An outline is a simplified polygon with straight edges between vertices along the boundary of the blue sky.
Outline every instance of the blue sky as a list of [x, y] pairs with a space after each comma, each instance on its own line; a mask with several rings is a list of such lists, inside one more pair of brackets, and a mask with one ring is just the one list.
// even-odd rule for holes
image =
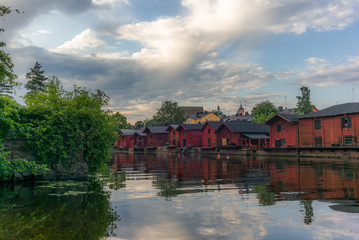
[[[160, 106], [161, 101], [170, 100], [177, 101], [179, 105], [202, 106], [207, 110], [214, 110], [219, 105], [225, 114], [234, 114], [242, 102], [248, 112], [258, 102], [269, 100], [278, 106], [295, 107], [299, 88], [304, 84], [310, 87], [313, 103], [320, 109], [331, 105], [353, 101], [353, 87], [355, 101], [359, 101], [359, 1], [341, 0], [280, 0], [276, 1], [262, 0], [124, 0], [5, 0], [3, 4], [19, 9], [25, 13], [8, 15], [1, 24], [6, 30], [2, 37], [8, 44], [6, 51], [11, 54], [20, 82], [26, 82], [25, 75], [36, 61], [40, 62], [47, 75], [56, 75], [69, 91], [74, 84], [91, 89], [102, 89], [112, 98], [108, 109], [124, 114], [132, 123], [151, 117]], [[21, 88], [16, 92], [19, 102], [26, 91]]]

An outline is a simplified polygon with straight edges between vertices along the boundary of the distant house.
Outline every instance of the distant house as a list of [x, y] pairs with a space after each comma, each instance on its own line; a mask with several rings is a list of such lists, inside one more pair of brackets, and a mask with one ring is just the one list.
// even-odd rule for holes
[[299, 118], [299, 135], [300, 147], [314, 147], [347, 146], [358, 146], [357, 136], [359, 136], [359, 103], [346, 103], [344, 104], [335, 105], [312, 113], [304, 115]]
[[203, 125], [201, 124], [180, 124], [177, 130], [179, 133], [179, 146], [182, 147], [202, 147], [202, 129]]
[[197, 113], [198, 112], [202, 112], [204, 111], [203, 107], [197, 106], [179, 106], [179, 108], [180, 108], [184, 111], [184, 115], [187, 116], [189, 116]]
[[215, 147], [218, 143], [216, 132], [216, 131], [218, 128], [222, 123], [217, 121], [213, 122], [212, 121], [208, 121], [203, 125], [202, 132], [202, 142], [203, 147], [210, 148]]
[[146, 147], [155, 147], [162, 146], [168, 144], [169, 140], [168, 131], [166, 130], [167, 128], [167, 126], [147, 126], [143, 131], [143, 133], [146, 133]]
[[119, 139], [115, 142], [114, 146], [120, 148], [125, 148], [132, 149], [135, 147], [142, 147], [145, 145], [146, 135], [147, 134], [142, 133], [142, 130], [126, 129], [120, 129], [118, 133], [119, 135]]
[[179, 145], [180, 138], [179, 137], [179, 131], [177, 130], [179, 126], [180, 125], [174, 124], [170, 124], [172, 125], [168, 126], [166, 130], [168, 131], [169, 141], [169, 147], [178, 147]]
[[215, 114], [211, 112], [200, 112], [195, 114], [194, 114], [188, 117], [184, 122], [184, 124], [196, 124], [201, 123], [203, 124], [208, 121], [221, 121], [221, 118]]
[[293, 114], [286, 114], [281, 112], [274, 115], [265, 122], [265, 124], [270, 126], [270, 147], [298, 147], [298, 119], [301, 115]]
[[245, 149], [258, 149], [261, 147], [267, 146], [269, 143], [269, 136], [270, 130], [269, 126], [262, 124], [256, 124], [236, 122], [229, 122], [227, 123], [222, 123], [218, 128], [216, 132], [217, 133], [218, 143], [219, 146], [239, 146]]

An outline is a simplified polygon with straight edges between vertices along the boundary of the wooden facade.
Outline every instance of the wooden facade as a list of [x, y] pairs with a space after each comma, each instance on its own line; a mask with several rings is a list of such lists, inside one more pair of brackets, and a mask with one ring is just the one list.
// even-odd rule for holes
[[177, 130], [179, 133], [179, 146], [182, 147], [202, 147], [203, 143], [202, 142], [202, 129], [203, 125], [201, 124], [180, 124], [180, 125]]
[[262, 148], [260, 147], [265, 147], [269, 145], [269, 127], [263, 124], [255, 124], [236, 122], [230, 122], [226, 123], [222, 123], [218, 128], [216, 132], [219, 146], [239, 146], [243, 149], [254, 150]]
[[205, 148], [212, 148], [218, 145], [218, 141], [216, 131], [221, 124], [220, 122], [206, 122], [203, 127], [202, 130], [202, 146]]
[[290, 147], [298, 147], [298, 119], [299, 115], [293, 114], [285, 114], [277, 113], [265, 122], [265, 124], [270, 126], [270, 147], [274, 148], [275, 147], [283, 147], [281, 148]]
[[324, 147], [347, 146], [358, 146], [357, 138], [359, 135], [359, 103], [347, 103], [343, 104], [337, 105], [312, 113], [302, 116], [299, 120], [299, 135], [300, 147]]
[[184, 122], [184, 124], [196, 124], [201, 123], [203, 124], [208, 121], [221, 121], [222, 119], [218, 116], [215, 114], [211, 112], [203, 112], [195, 114], [194, 114], [188, 117]]
[[144, 147], [146, 142], [146, 134], [142, 133], [142, 130], [124, 129], [120, 129], [118, 133], [120, 135], [119, 136], [118, 140], [115, 140], [114, 147], [121, 148], [132, 149], [136, 147]]
[[179, 126], [174, 124], [169, 126], [168, 126], [166, 130], [168, 131], [169, 141], [169, 147], [178, 147], [179, 145], [180, 138], [179, 137], [179, 131], [177, 130]]
[[169, 137], [168, 133], [167, 128], [166, 126], [149, 126], [144, 129], [143, 133], [146, 133], [146, 147], [150, 147], [149, 148], [161, 146], [168, 145], [169, 141]]

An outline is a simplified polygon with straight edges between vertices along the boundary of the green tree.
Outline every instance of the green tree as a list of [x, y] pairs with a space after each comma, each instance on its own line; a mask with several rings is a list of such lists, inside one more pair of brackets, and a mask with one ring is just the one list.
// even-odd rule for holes
[[164, 102], [163, 101], [161, 106], [157, 111], [155, 115], [153, 115], [153, 120], [155, 121], [157, 125], [164, 125], [168, 123], [181, 123], [184, 119], [184, 111], [179, 107], [177, 102], [173, 102], [169, 100], [168, 100]]
[[116, 126], [116, 130], [123, 129], [131, 129], [132, 127], [132, 125], [131, 124], [127, 122], [127, 118], [123, 115], [118, 112], [116, 112], [116, 113], [112, 115], [112, 117], [115, 122]]
[[44, 72], [45, 71], [41, 70], [41, 65], [37, 60], [33, 68], [30, 68], [30, 72], [27, 73], [25, 78], [30, 80], [25, 84], [25, 88], [30, 91], [28, 92], [30, 93], [34, 93], [39, 91], [43, 91], [45, 88], [46, 82], [48, 79], [48, 78], [44, 76]]
[[134, 126], [136, 130], [137, 129], [140, 129], [144, 127], [145, 125], [143, 121], [137, 121]]
[[[5, 52], [2, 48], [6, 47], [6, 43], [2, 41], [0, 41], [0, 94], [11, 93], [13, 92], [13, 88], [16, 86], [20, 85], [17, 81], [16, 83], [17, 76], [14, 72], [14, 65], [11, 58], [9, 54]], [[0, 5], [0, 17], [4, 17], [6, 15], [11, 13], [12, 11], [10, 8], [3, 5]], [[0, 28], [0, 34], [1, 34], [6, 31], [5, 30], [4, 28]], [[20, 11], [16, 10], [14, 11], [18, 12]]]
[[301, 92], [301, 96], [296, 96], [297, 100], [298, 99], [295, 111], [298, 114], [307, 114], [313, 112], [313, 108], [315, 108], [314, 104], [313, 106], [310, 99], [310, 91], [309, 87], [305, 86], [303, 86], [300, 88]]
[[143, 123], [145, 127], [150, 126], [156, 126], [160, 124], [156, 124], [158, 123], [153, 119], [146, 119], [142, 121], [144, 122]]
[[252, 122], [255, 123], [263, 123], [270, 117], [278, 112], [278, 110], [273, 103], [272, 103], [267, 100], [257, 104], [253, 107], [252, 112], [253, 118]]

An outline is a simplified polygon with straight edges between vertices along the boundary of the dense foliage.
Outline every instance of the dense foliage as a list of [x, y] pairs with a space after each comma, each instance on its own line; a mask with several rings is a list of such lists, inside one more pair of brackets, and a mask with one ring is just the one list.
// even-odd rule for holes
[[127, 118], [123, 115], [117, 112], [114, 114], [110, 116], [112, 117], [114, 122], [115, 122], [116, 128], [116, 130], [123, 129], [131, 129], [132, 127], [132, 125], [131, 124], [127, 122]]
[[43, 91], [45, 87], [48, 78], [44, 76], [44, 72], [45, 71], [41, 70], [41, 65], [37, 60], [33, 68], [30, 68], [30, 73], [29, 71], [26, 75], [26, 79], [28, 79], [28, 81], [25, 85], [25, 88], [30, 92], [27, 94], [35, 93], [33, 92]]
[[253, 107], [252, 112], [253, 118], [252, 122], [255, 123], [263, 123], [269, 118], [273, 115], [277, 113], [278, 111], [274, 104], [268, 101], [264, 101], [262, 102], [257, 104]]
[[307, 114], [313, 112], [313, 108], [315, 108], [314, 104], [313, 106], [310, 99], [310, 90], [308, 87], [304, 86], [303, 86], [300, 88], [301, 92], [301, 96], [297, 96], [296, 98], [298, 99], [297, 106], [295, 110], [297, 114]]
[[153, 119], [157, 126], [158, 125], [165, 125], [168, 123], [179, 123], [183, 122], [185, 118], [184, 113], [184, 111], [179, 107], [177, 102], [173, 102], [168, 100], [169, 101], [162, 102], [161, 106], [157, 111], [155, 115], [153, 115]]
[[88, 163], [90, 170], [94, 170], [103, 164], [104, 161], [109, 159], [114, 137], [115, 123], [110, 114], [101, 108], [107, 104], [109, 99], [104, 92], [97, 90], [93, 92], [75, 86], [72, 92], [65, 91], [57, 78], [51, 78], [42, 92], [36, 92], [32, 94], [26, 99], [27, 109], [28, 110], [24, 116], [25, 123], [30, 123], [32, 129], [30, 143], [31, 148], [35, 151], [38, 159], [41, 163], [52, 164], [60, 163], [65, 164], [74, 159], [82, 159]]

